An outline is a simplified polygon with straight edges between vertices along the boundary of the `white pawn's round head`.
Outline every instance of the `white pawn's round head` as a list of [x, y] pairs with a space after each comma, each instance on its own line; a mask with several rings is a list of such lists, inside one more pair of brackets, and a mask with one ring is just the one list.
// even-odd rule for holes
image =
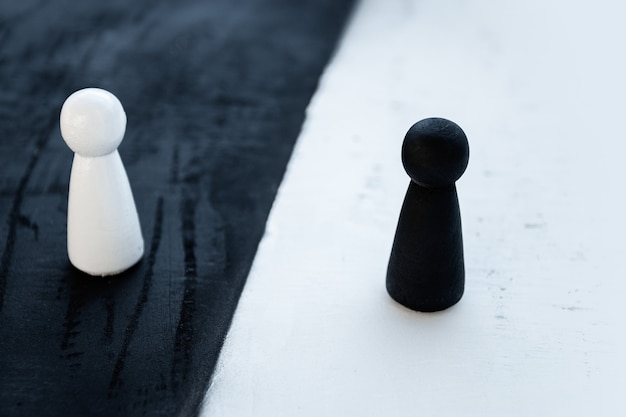
[[116, 150], [123, 138], [125, 131], [127, 119], [121, 103], [114, 95], [105, 90], [97, 88], [86, 88], [75, 92], [67, 98], [61, 110], [60, 121], [61, 135], [68, 146], [76, 153], [82, 156], [91, 157], [103, 156]]

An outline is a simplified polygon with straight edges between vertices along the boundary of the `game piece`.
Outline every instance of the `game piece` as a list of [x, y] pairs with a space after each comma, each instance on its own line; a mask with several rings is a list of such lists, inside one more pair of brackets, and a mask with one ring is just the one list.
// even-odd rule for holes
[[90, 275], [99, 276], [113, 275], [121, 272], [136, 264], [143, 255], [144, 244], [137, 212], [129, 182], [117, 148], [123, 139], [126, 126], [126, 115], [120, 101], [112, 94], [99, 88], [86, 88], [73, 93], [65, 102], [61, 110], [60, 121], [61, 134], [66, 143], [75, 153], [70, 178], [68, 204], [67, 233], [68, 258], [76, 268]]
[[460, 213], [455, 183], [466, 169], [469, 157], [469, 148], [467, 139], [461, 128], [451, 121], [440, 118], [429, 118], [418, 122], [411, 127], [405, 137], [402, 148], [402, 159], [405, 170], [411, 179], [400, 214], [387, 271], [386, 286], [391, 297], [408, 308], [418, 311], [429, 312], [443, 310], [457, 303], [463, 295], [465, 277]]

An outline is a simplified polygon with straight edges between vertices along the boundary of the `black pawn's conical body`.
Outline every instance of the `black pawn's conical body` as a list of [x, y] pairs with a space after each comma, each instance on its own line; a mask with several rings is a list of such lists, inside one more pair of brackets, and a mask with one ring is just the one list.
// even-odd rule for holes
[[398, 223], [387, 272], [387, 289], [392, 298], [410, 309], [427, 312], [443, 310], [457, 303], [463, 295], [465, 279], [460, 211], [455, 183], [466, 169], [469, 158], [469, 146], [465, 134], [459, 126], [449, 120], [438, 118], [429, 118], [414, 124], [405, 137], [402, 148], [402, 159], [404, 167], [412, 180], [407, 191]]
[[465, 281], [460, 211], [455, 185], [445, 187], [429, 188], [411, 182], [408, 189], [400, 215], [387, 272], [387, 289], [392, 298], [410, 309], [426, 312], [443, 310], [457, 303], [463, 295]]

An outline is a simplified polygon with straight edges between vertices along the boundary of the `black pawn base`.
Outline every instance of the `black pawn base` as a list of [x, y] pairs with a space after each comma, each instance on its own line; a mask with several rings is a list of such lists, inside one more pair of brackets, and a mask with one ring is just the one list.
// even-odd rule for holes
[[389, 263], [386, 282], [387, 290], [391, 297], [401, 304], [413, 310], [424, 312], [431, 312], [443, 310], [457, 303], [463, 295], [465, 278], [460, 213], [456, 189], [455, 185], [433, 188], [421, 186], [412, 181], [409, 186], [400, 215]]

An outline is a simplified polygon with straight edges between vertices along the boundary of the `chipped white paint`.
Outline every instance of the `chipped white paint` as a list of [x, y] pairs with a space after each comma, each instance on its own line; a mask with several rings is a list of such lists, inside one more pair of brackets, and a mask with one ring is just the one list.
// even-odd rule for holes
[[[626, 369], [626, 338], [622, 322], [626, 285], [625, 248], [626, 200], [622, 178], [626, 141], [622, 124], [626, 91], [626, 57], [622, 52], [626, 29], [621, 20], [626, 10], [623, 2], [455, 0], [363, 0], [308, 110], [308, 117], [277, 198], [207, 397], [203, 416], [443, 416], [618, 415], [626, 413], [621, 381]], [[403, 135], [414, 122], [428, 116], [442, 116], [457, 122], [468, 135], [471, 151], [469, 167], [457, 185], [463, 219], [467, 280], [465, 297], [454, 308], [435, 314], [414, 313], [393, 302], [385, 292], [385, 272], [396, 223], [408, 179], [399, 160]]]
[[62, 136], [70, 148], [75, 152], [69, 185], [67, 239], [69, 259], [76, 268], [91, 275], [105, 276], [119, 273], [131, 267], [143, 256], [144, 245], [137, 212], [129, 182], [117, 149], [123, 138], [126, 126], [126, 116], [120, 101], [108, 91], [89, 87], [74, 93], [65, 101], [61, 111], [60, 124]]

